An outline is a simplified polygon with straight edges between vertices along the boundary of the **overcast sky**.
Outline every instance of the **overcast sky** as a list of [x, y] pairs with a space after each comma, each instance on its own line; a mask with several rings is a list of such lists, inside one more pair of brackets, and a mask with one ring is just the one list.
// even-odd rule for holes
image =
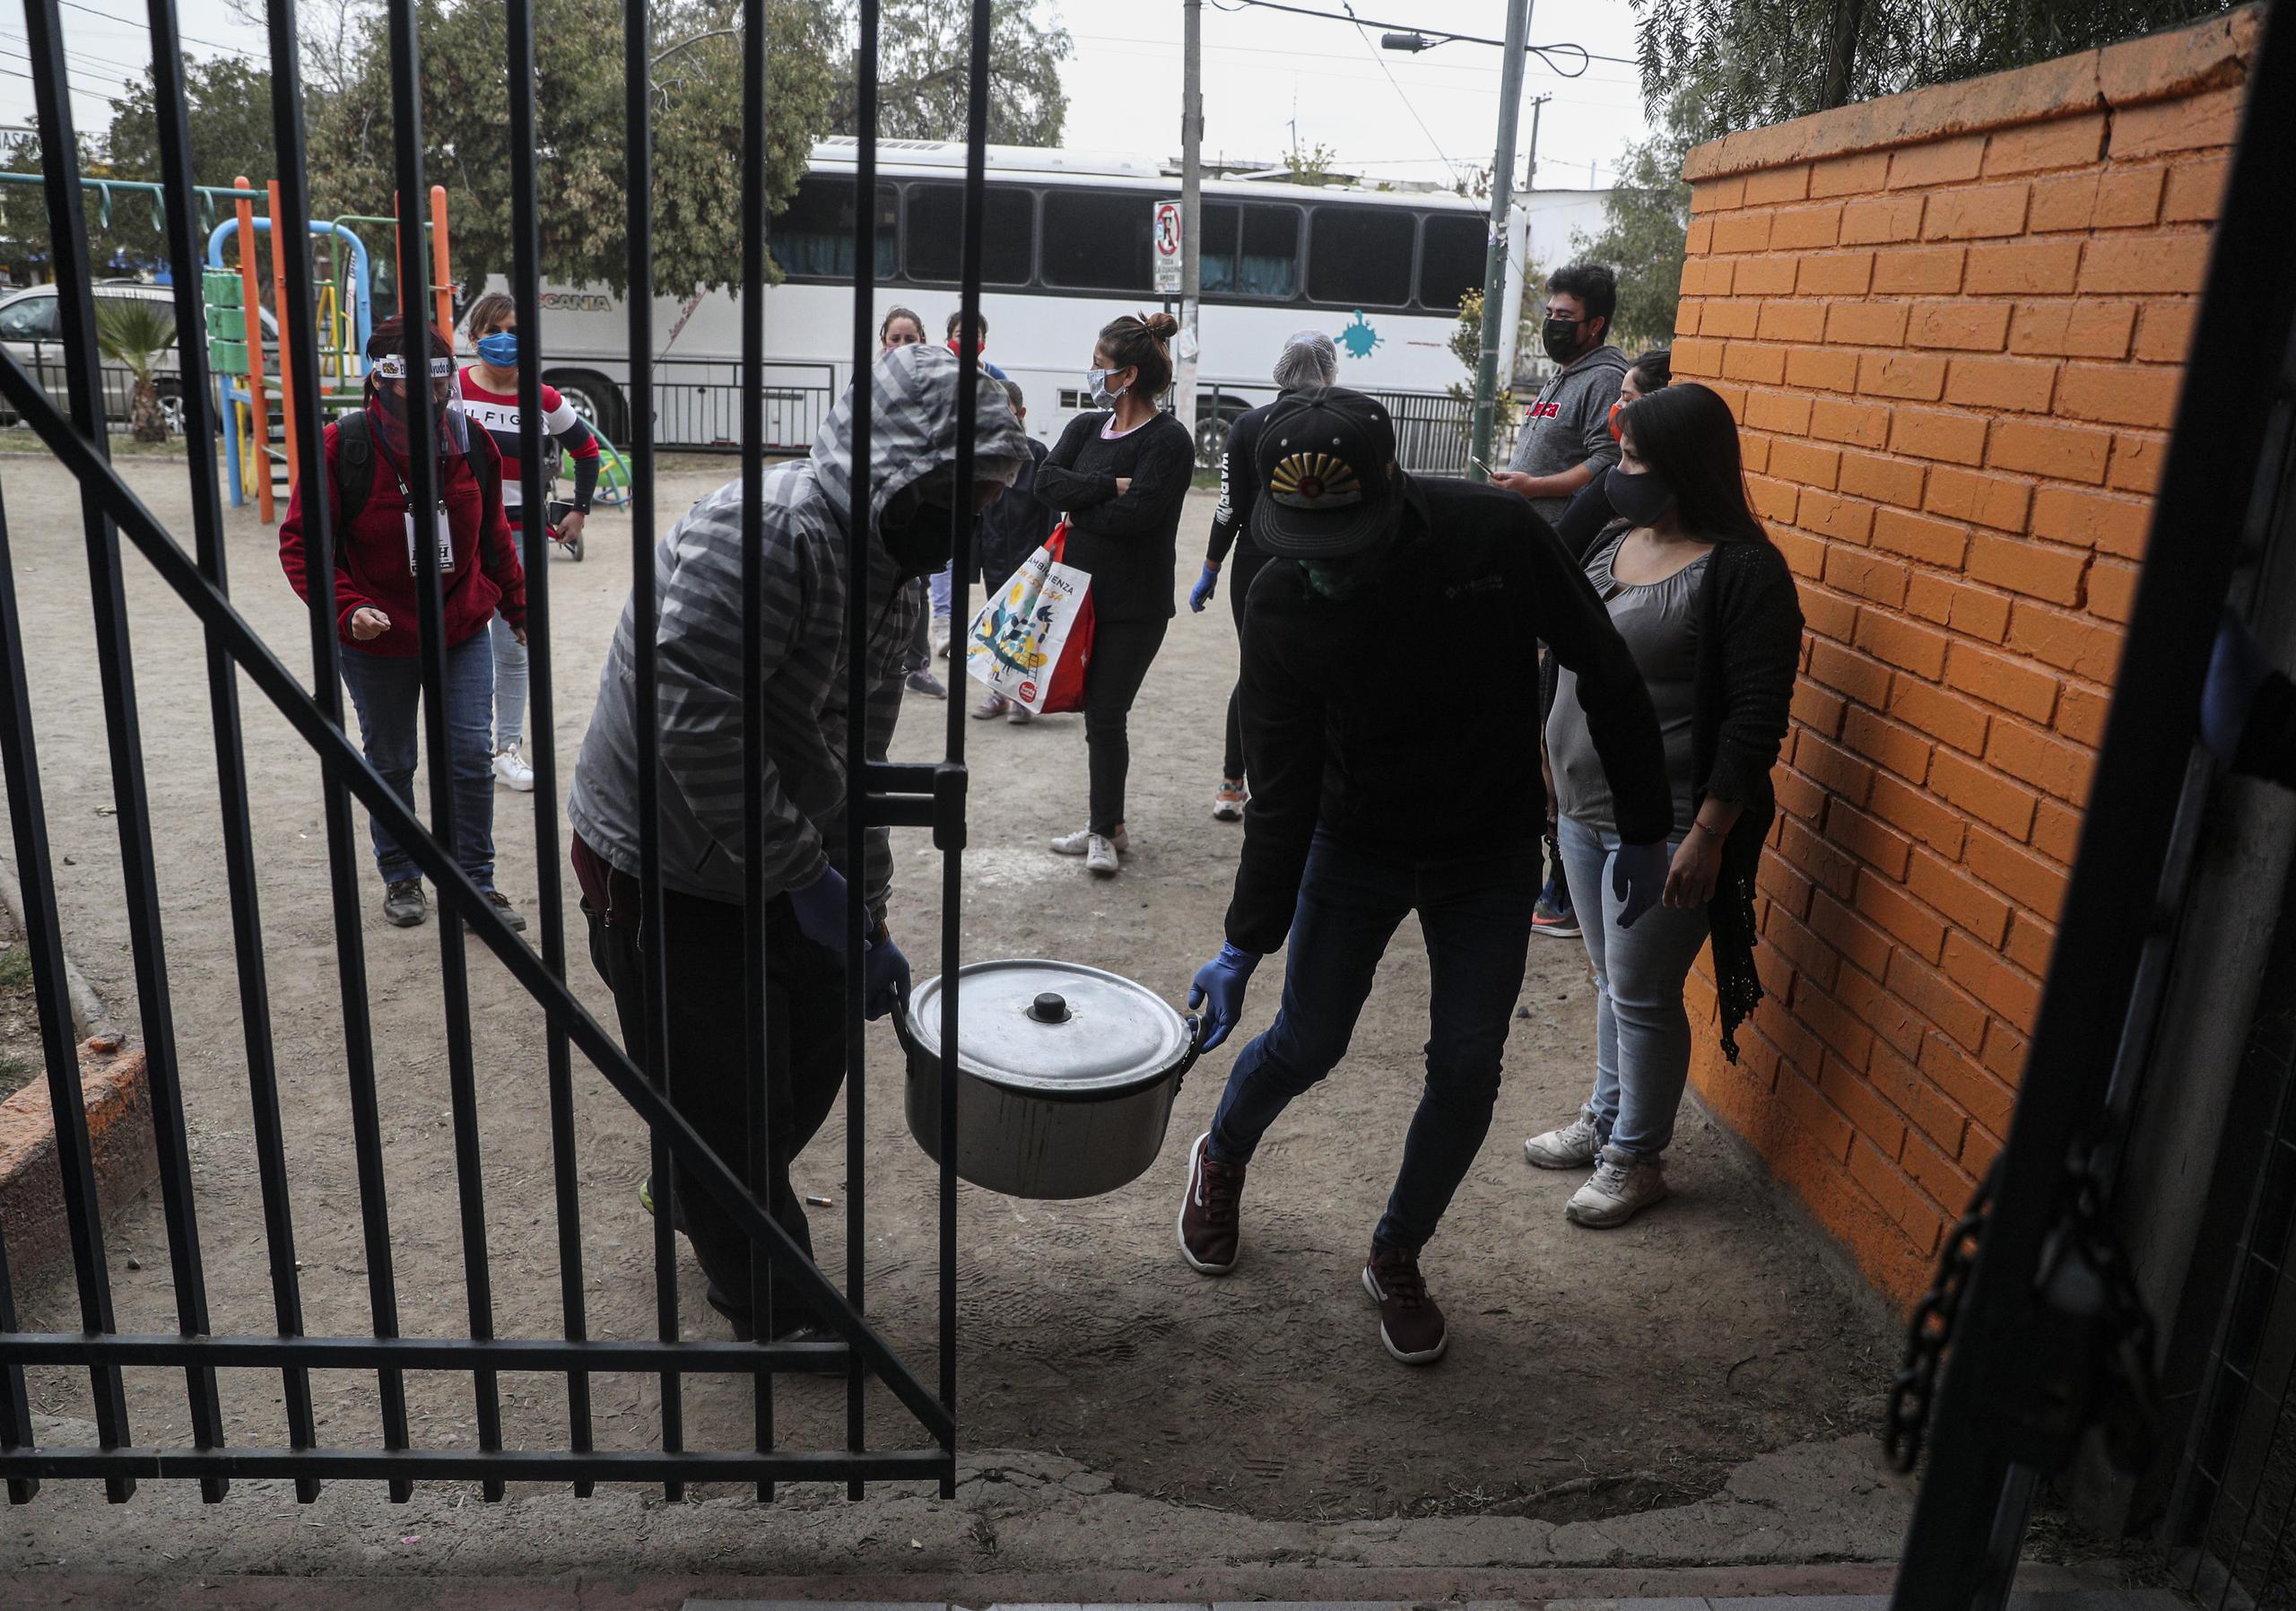
[[[1378, 48], [1379, 22], [1498, 37], [1503, 30], [1503, 7], [1493, 0], [1353, 0], [1367, 27], [1292, 15], [1231, 0], [1206, 0], [1204, 22], [1207, 154], [1275, 161], [1293, 144], [1329, 146], [1346, 168], [1378, 177], [1434, 179], [1489, 164], [1494, 152], [1500, 52], [1492, 47], [1456, 42], [1414, 57]], [[1177, 154], [1181, 66], [1180, 0], [1060, 0], [1043, 8], [1066, 22], [1077, 47], [1064, 73], [1071, 100], [1066, 144], [1161, 157]], [[1645, 133], [1636, 69], [1622, 61], [1590, 60], [1578, 77], [1563, 77], [1535, 55], [1527, 65], [1526, 95], [1548, 94], [1540, 132], [1540, 184], [1552, 187], [1609, 184], [1622, 144]], [[109, 124], [107, 98], [123, 77], [140, 77], [150, 57], [143, 0], [61, 0], [75, 88], [74, 116], [84, 129]], [[1547, 0], [1534, 12], [1534, 44], [1578, 44], [1596, 57], [1632, 57], [1632, 17], [1628, 0]], [[196, 56], [234, 47], [260, 57], [267, 50], [263, 30], [238, 22], [224, 0], [178, 0], [179, 26]], [[0, 0], [0, 123], [21, 126], [32, 110], [21, 0]], [[1309, 9], [1342, 12], [1342, 0], [1291, 0]]]

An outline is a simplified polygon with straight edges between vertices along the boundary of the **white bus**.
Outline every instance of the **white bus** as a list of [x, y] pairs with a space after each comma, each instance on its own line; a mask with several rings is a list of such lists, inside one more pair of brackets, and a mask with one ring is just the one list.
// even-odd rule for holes
[[[1465, 461], [1460, 411], [1447, 389], [1468, 376], [1449, 348], [1462, 294], [1483, 284], [1489, 224], [1483, 206], [1450, 195], [1213, 179], [1204, 184], [1197, 440], [1209, 463], [1230, 418], [1274, 395], [1268, 371], [1286, 336], [1320, 328], [1338, 345], [1342, 382], [1389, 398], [1407, 463], [1456, 472]], [[1143, 161], [1060, 149], [988, 148], [982, 309], [988, 328], [984, 354], [1024, 389], [1031, 432], [1049, 441], [1082, 405], [1082, 381], [1100, 327], [1124, 311], [1174, 305], [1152, 292], [1154, 204], [1178, 197], [1178, 179]], [[802, 450], [851, 376], [856, 142], [839, 138], [815, 147], [807, 175], [772, 225], [771, 249], [786, 280], [765, 292], [768, 443]], [[953, 143], [880, 141], [876, 192], [876, 319], [895, 304], [916, 310], [934, 340], [956, 308], [964, 147]], [[738, 293], [718, 291], [657, 303], [655, 414], [658, 446], [732, 447], [740, 438]], [[545, 284], [543, 294], [544, 376], [617, 443], [624, 440], [630, 414], [626, 311], [603, 289]]]

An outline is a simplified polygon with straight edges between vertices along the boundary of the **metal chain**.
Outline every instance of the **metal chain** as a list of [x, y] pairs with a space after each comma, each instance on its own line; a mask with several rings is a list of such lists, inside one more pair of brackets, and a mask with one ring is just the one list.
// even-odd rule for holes
[[1885, 1415], [1884, 1449], [1897, 1470], [1910, 1473], [1918, 1463], [1939, 1373], [1959, 1306], [1987, 1222], [1999, 1163], [1998, 1158], [1978, 1187], [1966, 1210], [1946, 1233], [1933, 1284], [1915, 1306], [1909, 1321], [1905, 1357], [1891, 1388]]

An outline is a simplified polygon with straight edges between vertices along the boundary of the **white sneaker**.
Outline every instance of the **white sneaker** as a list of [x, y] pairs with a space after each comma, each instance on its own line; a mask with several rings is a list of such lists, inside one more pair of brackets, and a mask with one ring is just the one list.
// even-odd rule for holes
[[1026, 706], [1015, 701], [1008, 701], [1008, 707], [1004, 714], [1008, 725], [1021, 726], [1028, 725], [1034, 720], [1034, 714]]
[[932, 639], [935, 655], [942, 658], [949, 658], [951, 655], [952, 631], [951, 616], [935, 616], [932, 627]]
[[1000, 695], [991, 694], [980, 703], [972, 708], [970, 713], [973, 719], [988, 720], [1007, 713], [1012, 707], [1011, 702]]
[[1624, 1223], [1640, 1211], [1665, 1199], [1669, 1195], [1661, 1163], [1639, 1159], [1607, 1145], [1602, 1151], [1594, 1173], [1566, 1205], [1566, 1218], [1574, 1223], [1591, 1228], [1612, 1228]]
[[1239, 822], [1244, 818], [1248, 795], [1242, 779], [1224, 778], [1216, 792], [1211, 814], [1215, 821]]
[[1093, 834], [1087, 829], [1055, 838], [1048, 841], [1050, 849], [1056, 853], [1069, 856], [1090, 857], [1095, 840], [1109, 844], [1117, 854], [1129, 853], [1128, 832], [1120, 827], [1112, 837]]
[[535, 774], [523, 757], [520, 745], [515, 744], [494, 752], [492, 759], [493, 771], [498, 779], [514, 791], [531, 792], [535, 785]]
[[1120, 872], [1120, 858], [1116, 843], [1106, 836], [1091, 835], [1086, 859], [1087, 869], [1095, 875], [1112, 876]]
[[1525, 1140], [1524, 1152], [1529, 1163], [1541, 1169], [1558, 1170], [1585, 1167], [1595, 1162], [1599, 1146], [1595, 1126], [1583, 1112], [1569, 1124]]

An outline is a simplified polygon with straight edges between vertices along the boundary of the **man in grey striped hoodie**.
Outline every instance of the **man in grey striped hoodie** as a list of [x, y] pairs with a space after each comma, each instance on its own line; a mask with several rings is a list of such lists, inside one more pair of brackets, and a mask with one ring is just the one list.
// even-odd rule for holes
[[[625, 1048], [643, 1063], [646, 1022], [641, 937], [665, 944], [672, 1099], [738, 1172], [745, 1157], [743, 717], [747, 698], [764, 703], [763, 839], [769, 1021], [788, 1038], [769, 1091], [771, 1211], [809, 1254], [807, 1219], [788, 1182], [788, 1164], [823, 1123], [845, 1077], [843, 951], [848, 859], [841, 830], [847, 785], [848, 534], [853, 513], [852, 393], [847, 393], [805, 458], [776, 466], [763, 480], [763, 679], [746, 690], [742, 678], [742, 486], [735, 481], [698, 501], [656, 548], [657, 793], [664, 921], [640, 926], [634, 611], [626, 605], [608, 656], [568, 804], [594, 963], [614, 992]], [[873, 446], [866, 480], [867, 554], [866, 754], [885, 759], [899, 713], [906, 649], [920, 605], [909, 582], [949, 562], [960, 366], [947, 350], [918, 344], [889, 351], [872, 368]], [[709, 1280], [709, 1297], [744, 1338], [754, 1335], [748, 1239], [683, 1170], [676, 1180], [681, 1222]], [[891, 1009], [908, 988], [908, 966], [883, 924], [892, 873], [887, 830], [869, 829], [859, 870], [873, 930], [865, 988], [873, 1018]], [[1003, 387], [978, 377], [975, 511], [1012, 483], [1028, 448]], [[814, 1318], [776, 1294], [772, 1332], [803, 1336]]]

